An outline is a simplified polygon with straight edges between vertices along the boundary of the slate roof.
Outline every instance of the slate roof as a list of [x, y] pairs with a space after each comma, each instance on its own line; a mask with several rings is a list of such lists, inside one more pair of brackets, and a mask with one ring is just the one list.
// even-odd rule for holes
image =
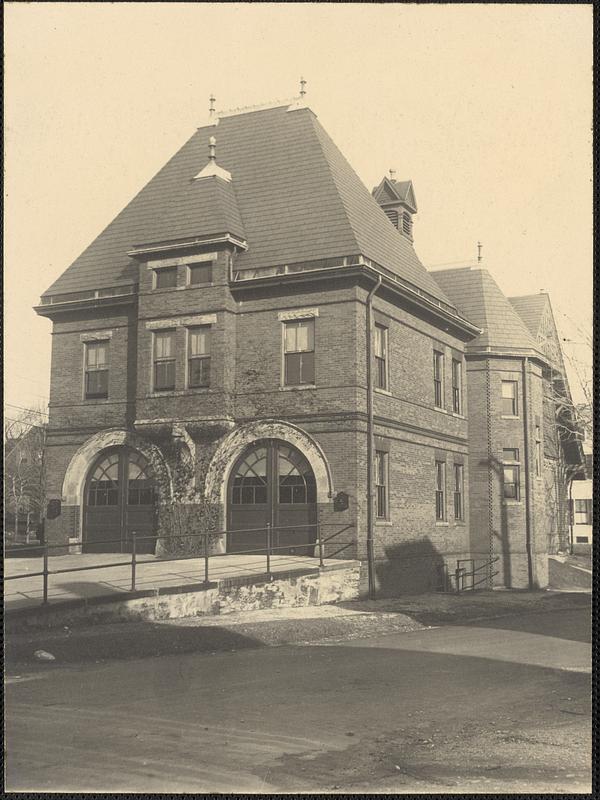
[[[45, 295], [82, 291], [137, 282], [137, 265], [126, 253], [136, 245], [230, 232], [247, 240], [248, 250], [236, 258], [236, 269], [251, 269], [340, 256], [361, 254], [444, 302], [449, 301], [419, 260], [410, 242], [396, 230], [309, 108], [288, 111], [287, 106], [220, 117], [218, 124], [201, 127], [45, 293]], [[208, 161], [208, 140], [211, 135], [217, 136], [216, 162], [233, 175], [231, 183], [215, 178], [191, 180]]]
[[539, 347], [526, 326], [488, 271], [483, 268], [466, 268], [440, 270], [431, 273], [433, 277], [450, 298], [461, 314], [483, 330], [479, 336], [467, 344], [467, 350], [478, 350], [486, 346], [501, 351], [540, 351]]
[[515, 297], [507, 298], [526, 325], [533, 337], [537, 339], [544, 312], [549, 302], [549, 296], [545, 293]]

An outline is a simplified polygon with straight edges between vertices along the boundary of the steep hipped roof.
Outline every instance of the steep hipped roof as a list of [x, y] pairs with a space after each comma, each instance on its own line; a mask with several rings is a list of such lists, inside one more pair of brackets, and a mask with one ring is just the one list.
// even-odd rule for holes
[[479, 336], [467, 345], [467, 349], [476, 350], [486, 347], [500, 351], [532, 351], [540, 352], [540, 348], [523, 322], [487, 270], [480, 268], [464, 268], [441, 270], [430, 273], [451, 299], [461, 314], [484, 330]]
[[533, 337], [537, 339], [540, 329], [540, 325], [545, 311], [549, 303], [549, 296], [545, 293], [539, 293], [539, 294], [507, 298], [526, 325]]
[[[240, 253], [236, 261], [237, 269], [251, 269], [349, 255], [361, 254], [446, 303], [447, 298], [422, 265], [409, 241], [396, 230], [308, 107], [290, 111], [286, 105], [275, 108], [219, 117], [218, 124], [200, 128], [132, 201], [44, 294], [66, 293], [130, 283], [137, 281], [137, 264], [126, 254], [135, 245], [176, 240], [189, 237], [233, 233], [247, 241], [248, 251]], [[231, 183], [215, 178], [193, 182], [193, 178], [207, 162], [208, 138], [217, 136], [217, 163], [232, 174]]]

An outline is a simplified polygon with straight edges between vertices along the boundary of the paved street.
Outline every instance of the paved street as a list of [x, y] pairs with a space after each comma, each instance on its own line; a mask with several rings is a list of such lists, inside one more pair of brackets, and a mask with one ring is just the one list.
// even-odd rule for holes
[[245, 649], [242, 643], [232, 652], [199, 653], [66, 666], [39, 665], [7, 678], [7, 787], [8, 791], [285, 792], [314, 791], [351, 792], [588, 792], [590, 787], [590, 661], [589, 610], [581, 609], [532, 614], [346, 641]]

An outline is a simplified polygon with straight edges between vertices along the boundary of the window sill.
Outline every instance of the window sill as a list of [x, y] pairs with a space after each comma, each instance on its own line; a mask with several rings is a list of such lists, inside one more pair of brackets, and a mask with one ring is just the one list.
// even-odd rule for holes
[[374, 387], [374, 392], [383, 395], [391, 397], [393, 396], [391, 391], [377, 387]]
[[155, 294], [161, 294], [169, 292], [172, 292], [184, 287], [174, 286], [169, 287], [152, 287], [148, 293]]
[[306, 390], [315, 389], [317, 388], [316, 384], [301, 384], [297, 385], [284, 385], [279, 387], [280, 391]]
[[517, 415], [501, 415], [500, 419], [509, 419], [514, 420], [518, 420], [521, 418]]
[[197, 387], [193, 388], [168, 390], [155, 390], [145, 395], [145, 399], [149, 399], [173, 396], [187, 396], [197, 394], [206, 394], [211, 392], [211, 388], [214, 391], [213, 387]]
[[447, 409], [441, 407], [435, 406], [434, 405], [434, 410], [441, 413], [446, 414], [448, 414], [449, 413]]
[[375, 521], [375, 526], [378, 527], [389, 527], [393, 525], [392, 521], [389, 519], [380, 518], [376, 518]]
[[83, 398], [83, 402], [87, 404], [92, 403], [100, 403], [100, 404], [108, 402], [109, 398], [108, 396], [106, 397], [85, 397]]
[[436, 521], [435, 523], [436, 527], [449, 527], [449, 522], [447, 521]]
[[453, 411], [448, 413], [452, 416], [458, 419], [466, 420], [467, 418], [466, 416], [460, 413], [454, 412]]
[[187, 284], [182, 287], [177, 287], [180, 288], [186, 289], [205, 288], [210, 287], [214, 285], [216, 285], [212, 282], [203, 282], [205, 283]]
[[503, 505], [508, 506], [520, 506], [522, 505], [522, 501], [504, 499], [503, 501]]

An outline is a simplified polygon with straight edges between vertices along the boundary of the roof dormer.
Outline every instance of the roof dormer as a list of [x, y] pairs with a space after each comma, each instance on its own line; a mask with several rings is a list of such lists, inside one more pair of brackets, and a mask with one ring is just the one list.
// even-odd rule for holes
[[390, 177], [385, 176], [378, 186], [373, 189], [372, 194], [394, 227], [412, 242], [413, 238], [413, 216], [417, 211], [417, 205], [412, 181], [395, 181], [395, 170], [390, 170]]

